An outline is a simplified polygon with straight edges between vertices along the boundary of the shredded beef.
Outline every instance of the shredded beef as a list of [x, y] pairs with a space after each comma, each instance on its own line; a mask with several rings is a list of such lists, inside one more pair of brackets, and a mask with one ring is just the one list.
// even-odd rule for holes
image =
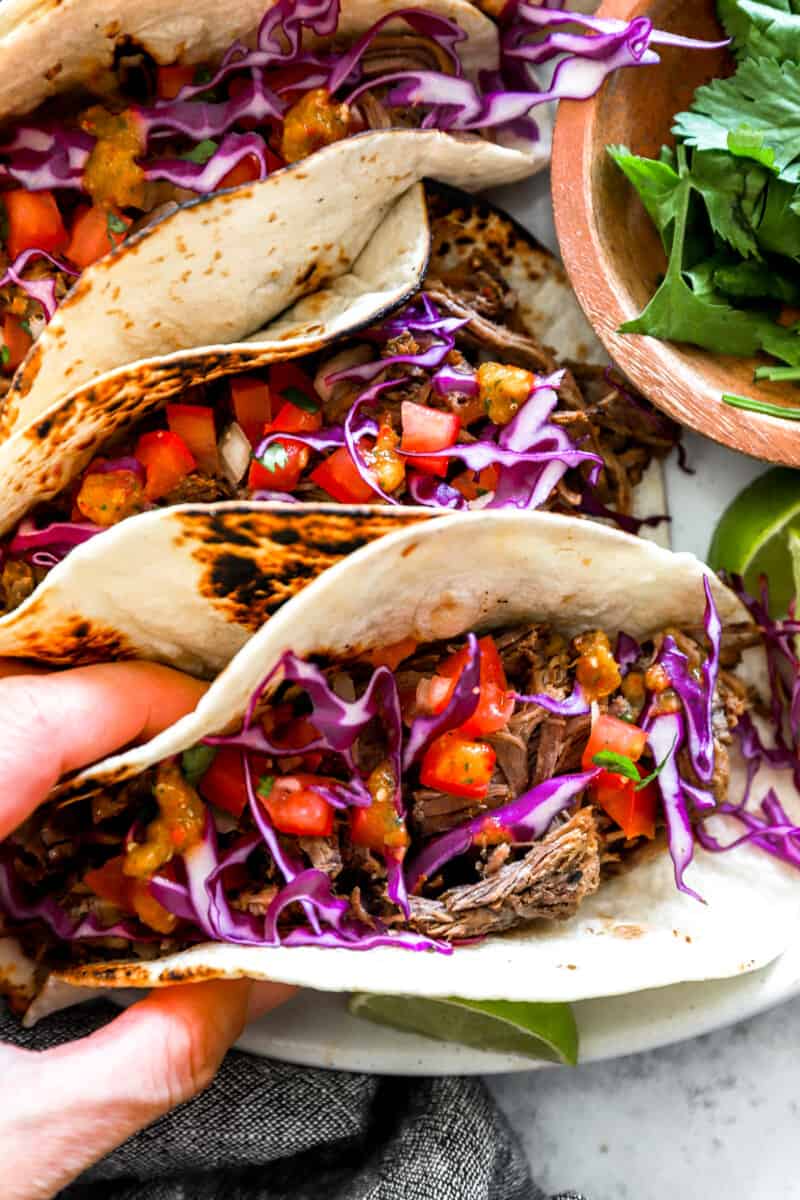
[[165, 496], [162, 502], [164, 506], [168, 506], [189, 503], [212, 503], [235, 498], [235, 489], [223, 478], [198, 472], [193, 472], [185, 477], [174, 489]]
[[32, 594], [44, 573], [33, 566], [21, 560], [11, 559], [4, 564], [0, 578], [0, 611], [9, 612], [15, 609]]
[[451, 888], [436, 899], [416, 896], [410, 898], [412, 928], [433, 937], [457, 940], [499, 932], [538, 919], [565, 919], [574, 915], [585, 896], [597, 890], [600, 878], [599, 840], [592, 810], [582, 810], [531, 848], [523, 859], [505, 866], [475, 883]]
[[497, 770], [490, 784], [486, 796], [479, 800], [474, 800], [431, 789], [421, 788], [415, 790], [412, 795], [411, 815], [415, 825], [423, 837], [445, 832], [486, 811], [509, 803], [514, 797], [501, 772]]
[[342, 868], [342, 857], [338, 844], [334, 838], [317, 837], [304, 837], [298, 839], [300, 849], [308, 856], [314, 868], [323, 872], [333, 879], [339, 874]]
[[527, 789], [529, 776], [527, 739], [511, 731], [508, 727], [484, 739], [493, 747], [497, 756], [497, 763], [506, 781], [512, 796], [518, 796]]

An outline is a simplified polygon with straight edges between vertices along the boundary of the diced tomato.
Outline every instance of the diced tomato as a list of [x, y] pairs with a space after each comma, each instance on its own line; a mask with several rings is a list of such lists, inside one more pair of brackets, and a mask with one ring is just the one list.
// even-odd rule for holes
[[72, 223], [69, 242], [64, 253], [80, 269], [84, 269], [106, 254], [115, 246], [123, 242], [132, 220], [116, 209], [98, 205], [78, 207]]
[[6, 313], [3, 319], [3, 329], [2, 336], [4, 351], [2, 358], [2, 368], [4, 373], [12, 374], [25, 357], [32, 344], [32, 339], [17, 317], [10, 313]]
[[[444, 412], [405, 400], [401, 406], [402, 437], [401, 451], [426, 453], [448, 448], [455, 444], [460, 428], [460, 419], [456, 414]], [[439, 476], [446, 475], [449, 462], [448, 458], [432, 459], [408, 457], [406, 462], [424, 473]]]
[[281, 465], [276, 464], [273, 469], [266, 468], [255, 458], [251, 464], [248, 479], [248, 486], [251, 491], [264, 489], [291, 492], [297, 485], [303, 472], [308, 464], [310, 453], [308, 448], [289, 439], [281, 439], [272, 445], [282, 446], [285, 453], [285, 462]]
[[[94, 894], [108, 901], [124, 911], [136, 914], [142, 922], [158, 932], [169, 933], [175, 929], [178, 919], [158, 902], [149, 892], [148, 881], [128, 876], [124, 873], [124, 856], [119, 856], [110, 860], [101, 867], [87, 871], [82, 880]], [[169, 874], [165, 868], [160, 873]]]
[[332, 834], [334, 823], [334, 809], [314, 788], [315, 784], [331, 784], [331, 780], [312, 775], [299, 774], [290, 776], [278, 776], [273, 779], [266, 795], [259, 790], [258, 794], [276, 829], [287, 834], [312, 837], [327, 837]]
[[219, 181], [218, 190], [235, 187], [258, 180], [261, 174], [260, 164], [255, 155], [247, 154]]
[[651, 783], [637, 792], [635, 782], [614, 772], [603, 771], [590, 786], [590, 793], [594, 802], [607, 813], [621, 827], [627, 839], [642, 836], [652, 839], [655, 835], [655, 821], [659, 799], [659, 791], [656, 783]]
[[[488, 636], [479, 640], [480, 664], [480, 692], [477, 706], [471, 717], [461, 726], [460, 732], [468, 738], [493, 733], [505, 727], [513, 712], [515, 700], [509, 690], [502, 662], [493, 638]], [[466, 646], [440, 664], [437, 675], [426, 681], [427, 686], [422, 693], [418, 690], [418, 704], [432, 714], [442, 712], [453, 695], [456, 685], [468, 662], [468, 650]]]
[[483, 798], [487, 793], [496, 760], [496, 754], [492, 747], [485, 743], [468, 739], [458, 731], [451, 731], [444, 734], [431, 743], [423, 758], [420, 773], [420, 780], [424, 786], [455, 795], [478, 799]]
[[623, 721], [607, 713], [597, 713], [593, 721], [590, 736], [582, 756], [582, 765], [586, 771], [595, 765], [592, 760], [597, 753], [607, 750], [626, 756], [635, 762], [642, 756], [647, 740], [647, 733], [636, 725]]
[[322, 414], [318, 408], [312, 411], [297, 405], [289, 401], [285, 401], [281, 406], [274, 419], [264, 430], [265, 435], [276, 432], [295, 433], [315, 432], [322, 427]]
[[265, 425], [271, 421], [272, 413], [270, 388], [265, 380], [255, 375], [245, 374], [231, 378], [229, 383], [232, 409], [235, 418], [253, 447], [255, 448], [263, 438]]
[[[246, 808], [248, 801], [241, 749], [231, 746], [222, 746], [217, 748], [217, 752], [210, 765], [197, 784], [198, 791], [210, 803], [238, 819]], [[264, 756], [250, 754], [249, 759], [255, 783], [266, 770], [269, 760]]]
[[136, 445], [135, 456], [146, 468], [146, 482], [145, 491], [147, 498], [154, 501], [163, 497], [174, 488], [189, 474], [196, 468], [196, 461], [181, 437], [170, 430], [156, 430], [141, 435]]
[[60, 213], [51, 191], [31, 192], [21, 189], [4, 192], [0, 198], [5, 206], [8, 220], [7, 249], [12, 260], [24, 251], [34, 247], [55, 254], [63, 252], [66, 248], [69, 239]]
[[169, 66], [156, 66], [156, 89], [158, 98], [169, 100], [174, 99], [184, 87], [192, 85], [195, 81], [197, 70], [197, 66], [176, 64]]
[[313, 751], [303, 754], [303, 748], [319, 737], [319, 732], [309, 719], [303, 717], [291, 719], [288, 723], [281, 726], [273, 736], [274, 741], [278, 746], [296, 750], [303, 760], [304, 766], [310, 771], [316, 770], [322, 761], [323, 755], [318, 751]]
[[311, 377], [292, 360], [271, 364], [269, 371], [270, 388], [273, 394], [279, 396], [285, 401], [289, 401], [302, 408], [304, 406], [321, 409], [321, 401], [316, 391]]
[[310, 479], [340, 503], [351, 504], [374, 503], [377, 494], [360, 475], [345, 445], [336, 450], [311, 472]]
[[212, 475], [219, 471], [219, 460], [213, 407], [200, 405], [176, 403], [166, 405], [166, 415], [169, 429], [183, 440], [201, 470]]

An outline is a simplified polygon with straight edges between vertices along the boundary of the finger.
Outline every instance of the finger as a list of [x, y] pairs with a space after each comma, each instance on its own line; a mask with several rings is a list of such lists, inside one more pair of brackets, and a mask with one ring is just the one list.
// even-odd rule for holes
[[[202, 1091], [211, 1082], [228, 1048], [241, 1032], [246, 1019], [251, 989], [249, 981], [177, 985], [153, 993], [91, 1036], [40, 1055], [26, 1054], [24, 1064], [4, 1073], [3, 1089], [13, 1080], [13, 1103], [4, 1104], [4, 1118], [0, 1132], [4, 1187], [19, 1174], [29, 1180], [33, 1163], [37, 1169], [37, 1191], [10, 1192], [12, 1200], [32, 1200], [52, 1196], [78, 1174], [159, 1116]], [[274, 1005], [283, 1000], [283, 990], [276, 985]]]
[[102, 758], [125, 745], [150, 738], [194, 708], [208, 685], [166, 667], [149, 663], [133, 662], [97, 665], [43, 676], [20, 675], [0, 680], [0, 728], [4, 729], [0, 745], [0, 839], [13, 830], [45, 797], [61, 775]]
[[298, 988], [290, 985], [268, 982], [255, 982], [252, 987], [248, 1003], [246, 1018], [247, 1023], [254, 1021], [290, 999], [297, 993]]

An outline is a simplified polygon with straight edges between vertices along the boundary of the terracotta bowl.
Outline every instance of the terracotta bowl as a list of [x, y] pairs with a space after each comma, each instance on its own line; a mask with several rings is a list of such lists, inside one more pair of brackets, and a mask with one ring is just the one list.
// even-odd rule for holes
[[[724, 356], [652, 338], [617, 334], [618, 325], [638, 315], [650, 300], [667, 265], [659, 238], [635, 192], [604, 150], [607, 145], [623, 143], [639, 154], [654, 156], [663, 143], [673, 143], [670, 133], [673, 115], [689, 105], [696, 87], [734, 68], [727, 51], [692, 51], [659, 46], [660, 66], [621, 70], [611, 77], [594, 100], [561, 103], [555, 130], [552, 171], [555, 217], [562, 255], [575, 292], [594, 329], [612, 357], [644, 395], [677, 420], [729, 447], [772, 461], [800, 467], [800, 424], [736, 409], [721, 402], [722, 393], [732, 393], [795, 408], [800, 402], [800, 392], [786, 385], [753, 383], [754, 360]], [[715, 0], [605, 0], [598, 15], [628, 19], [645, 14], [660, 28], [714, 41], [723, 36], [715, 17]]]

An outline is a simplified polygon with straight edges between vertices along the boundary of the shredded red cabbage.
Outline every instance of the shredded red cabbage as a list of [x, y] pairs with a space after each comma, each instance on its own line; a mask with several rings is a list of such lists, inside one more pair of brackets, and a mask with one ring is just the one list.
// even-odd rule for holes
[[202, 193], [214, 192], [218, 189], [228, 173], [245, 158], [252, 157], [257, 160], [259, 168], [258, 179], [265, 179], [269, 171], [266, 142], [255, 133], [228, 133], [205, 165], [180, 158], [157, 160], [145, 167], [144, 174], [148, 180], [165, 180], [178, 186]]
[[83, 190], [83, 173], [96, 140], [81, 130], [23, 125], [16, 128], [12, 137], [0, 147], [0, 164], [0, 181], [11, 180], [30, 191], [61, 189]]
[[599, 773], [600, 768], [578, 774], [563, 776], [545, 781], [512, 802], [481, 815], [431, 841], [406, 867], [406, 880], [409, 891], [414, 892], [426, 879], [430, 879], [448, 861], [464, 853], [490, 831], [507, 830], [512, 841], [529, 842], [541, 837], [547, 830], [556, 815], [571, 804]]
[[560, 701], [546, 693], [539, 693], [531, 695], [525, 695], [513, 693], [515, 700], [520, 703], [534, 704], [556, 715], [571, 716], [585, 715], [590, 712], [590, 707], [579, 684], [575, 683], [572, 695]]
[[25, 279], [22, 273], [33, 259], [44, 258], [59, 271], [76, 278], [79, 273], [62, 261], [55, 258], [45, 251], [37, 248], [29, 248], [21, 253], [7, 269], [0, 280], [0, 288], [10, 285], [17, 285], [42, 306], [46, 321], [51, 321], [57, 307], [55, 280], [51, 278]]
[[405, 772], [420, 756], [434, 739], [465, 723], [474, 712], [479, 702], [480, 668], [480, 651], [477, 637], [471, 633], [467, 636], [467, 661], [456, 683], [452, 694], [445, 707], [439, 714], [415, 717], [408, 733], [402, 759], [402, 767]]

